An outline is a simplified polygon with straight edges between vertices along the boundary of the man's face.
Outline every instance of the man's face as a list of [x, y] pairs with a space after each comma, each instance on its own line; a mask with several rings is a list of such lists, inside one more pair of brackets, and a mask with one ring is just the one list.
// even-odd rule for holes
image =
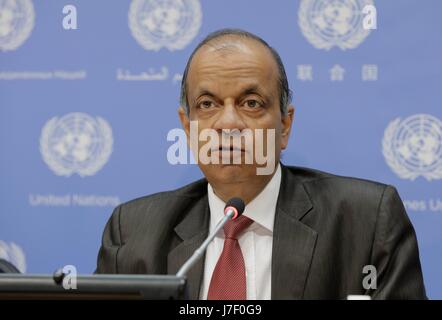
[[[264, 155], [271, 156], [276, 165], [279, 161], [279, 157], [281, 150], [286, 148], [293, 115], [293, 107], [289, 108], [288, 116], [283, 116], [280, 110], [278, 76], [278, 68], [269, 50], [255, 40], [228, 38], [209, 46], [204, 46], [194, 55], [187, 77], [187, 93], [189, 108], [189, 114], [188, 118], [183, 107], [179, 108], [180, 118], [189, 138], [190, 134], [189, 125], [190, 121], [198, 121], [198, 133], [205, 129], [216, 130], [219, 137], [219, 147], [209, 150], [209, 155], [219, 158], [219, 164], [204, 164], [199, 161], [199, 166], [210, 183], [235, 183], [253, 180], [257, 173], [257, 167], [265, 167], [262, 163], [258, 164], [254, 156], [259, 143], [262, 147]], [[223, 134], [223, 130], [230, 130], [234, 132], [256, 132], [256, 129], [263, 129], [263, 139], [256, 139], [256, 135], [252, 133], [253, 145], [252, 150], [245, 147], [245, 138], [238, 148], [242, 150], [235, 154], [241, 157], [241, 164], [233, 164], [233, 157], [231, 151], [229, 164], [224, 163], [222, 149], [228, 139]], [[251, 152], [254, 159], [253, 163], [245, 163], [246, 152]], [[268, 129], [274, 129], [274, 139], [267, 141]], [[199, 151], [207, 141], [198, 141]], [[271, 142], [275, 148], [269, 148]], [[273, 174], [273, 167], [270, 174]]]

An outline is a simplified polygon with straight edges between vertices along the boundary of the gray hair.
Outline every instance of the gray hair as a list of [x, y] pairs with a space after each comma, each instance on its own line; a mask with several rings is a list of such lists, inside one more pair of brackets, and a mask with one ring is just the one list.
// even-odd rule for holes
[[275, 61], [278, 67], [279, 75], [278, 81], [279, 93], [280, 109], [282, 114], [286, 116], [288, 106], [291, 102], [292, 94], [288, 82], [284, 66], [278, 52], [268, 44], [268, 43], [258, 36], [252, 33], [239, 29], [222, 29], [211, 33], [202, 40], [192, 52], [187, 62], [183, 75], [181, 83], [180, 103], [185, 109], [188, 115], [189, 113], [189, 109], [187, 93], [187, 78], [191, 62], [194, 56], [199, 49], [213, 40], [228, 36], [237, 36], [243, 38], [255, 40], [264, 45], [269, 50]]

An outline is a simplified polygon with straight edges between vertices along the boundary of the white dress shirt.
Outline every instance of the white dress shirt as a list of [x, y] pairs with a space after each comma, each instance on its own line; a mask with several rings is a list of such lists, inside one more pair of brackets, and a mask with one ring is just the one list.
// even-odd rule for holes
[[[238, 239], [244, 259], [246, 272], [247, 300], [265, 300], [271, 299], [271, 269], [274, 220], [277, 200], [279, 192], [281, 179], [281, 170], [278, 163], [277, 171], [261, 193], [257, 196], [246, 206], [243, 214], [255, 221], [244, 232]], [[222, 252], [224, 243], [224, 233], [222, 228], [215, 238], [209, 245], [206, 251], [204, 273], [200, 293], [200, 299], [207, 299], [208, 292], [212, 275], [219, 258]], [[225, 203], [214, 192], [210, 184], [208, 184], [208, 198], [210, 210], [210, 233], [214, 230], [218, 222], [223, 218]]]

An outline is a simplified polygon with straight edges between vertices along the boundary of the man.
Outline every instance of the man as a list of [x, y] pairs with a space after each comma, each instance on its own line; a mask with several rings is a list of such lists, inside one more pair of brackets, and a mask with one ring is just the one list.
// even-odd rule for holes
[[[97, 273], [150, 274], [174, 274], [201, 244], [222, 217], [225, 203], [232, 197], [242, 198], [247, 206], [241, 220], [230, 221], [209, 246], [205, 255], [188, 273], [190, 299], [344, 299], [349, 295], [367, 295], [379, 299], [426, 299], [415, 233], [396, 190], [390, 186], [358, 179], [341, 177], [309, 169], [283, 166], [280, 162], [280, 154], [287, 146], [294, 113], [285, 71], [279, 55], [263, 40], [245, 31], [225, 29], [211, 34], [200, 43], [190, 57], [183, 76], [179, 116], [193, 151], [197, 154], [203, 147], [201, 140], [195, 141], [191, 138], [192, 122], [198, 124], [198, 133], [211, 129], [220, 140], [205, 153], [210, 159], [223, 161], [198, 161], [205, 178], [177, 190], [159, 193], [125, 203], [116, 208], [106, 227], [98, 259]], [[246, 132], [266, 131], [261, 140], [253, 137], [252, 148], [265, 150], [272, 155], [267, 163], [273, 163], [269, 174], [257, 174], [266, 165], [255, 160], [245, 164], [246, 157], [250, 152], [243, 141], [236, 145], [225, 144], [233, 132]]]

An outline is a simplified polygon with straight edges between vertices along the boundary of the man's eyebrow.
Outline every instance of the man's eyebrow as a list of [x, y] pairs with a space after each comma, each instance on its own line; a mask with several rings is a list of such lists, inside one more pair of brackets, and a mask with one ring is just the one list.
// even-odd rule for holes
[[253, 85], [246, 87], [241, 93], [240, 95], [243, 96], [243, 95], [259, 93], [263, 93], [259, 86], [260, 85]]
[[197, 99], [198, 98], [202, 96], [206, 96], [206, 95], [211, 97], [215, 97], [216, 95], [210, 91], [206, 89], [202, 88], [204, 89], [200, 89], [197, 95]]
[[216, 95], [210, 91], [204, 88], [201, 88], [194, 99], [192, 99], [192, 104], [195, 104], [198, 99], [203, 96], [208, 96], [214, 98], [216, 98]]
[[[254, 84], [247, 87], [240, 92], [239, 96], [245, 96], [249, 94], [258, 94], [263, 96], [266, 97], [266, 95], [260, 87], [259, 85], [255, 84]], [[195, 103], [197, 99], [198, 99], [203, 96], [208, 96], [213, 98], [217, 98], [217, 96], [209, 90], [205, 88], [201, 88], [197, 94], [195, 99], [193, 99], [193, 103]]]

